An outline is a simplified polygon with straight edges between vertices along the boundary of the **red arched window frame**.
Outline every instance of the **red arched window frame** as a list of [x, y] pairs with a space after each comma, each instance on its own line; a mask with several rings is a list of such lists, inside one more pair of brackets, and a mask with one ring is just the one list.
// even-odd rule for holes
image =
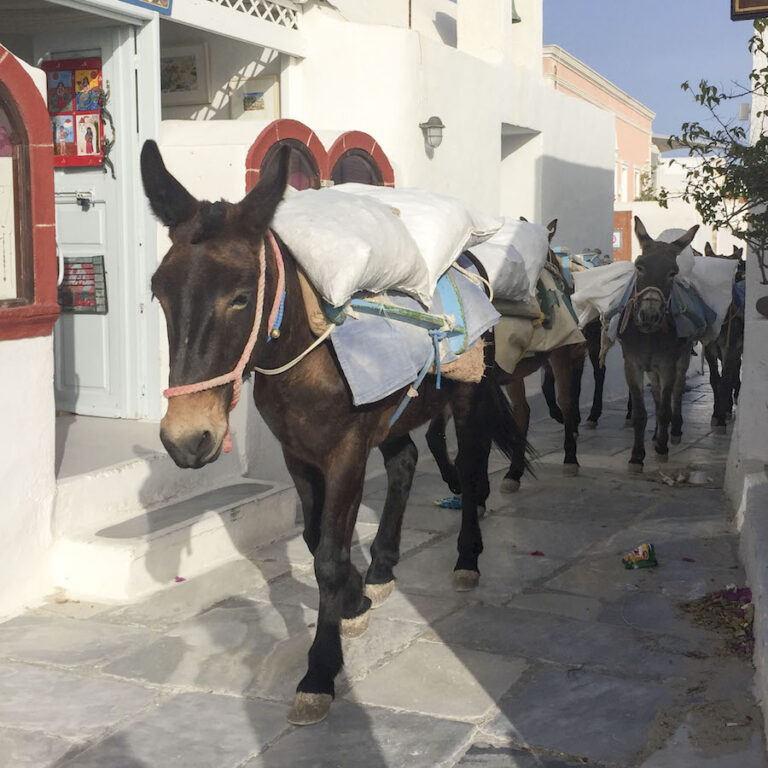
[[370, 157], [381, 173], [383, 186], [394, 187], [394, 171], [386, 155], [374, 138], [365, 132], [357, 131], [348, 131], [339, 136], [332, 145], [328, 153], [329, 178], [336, 163], [348, 150], [355, 149], [363, 151]]
[[0, 93], [4, 101], [14, 110], [26, 135], [24, 172], [29, 181], [29, 206], [24, 215], [30, 226], [32, 285], [31, 300], [0, 304], [0, 341], [5, 340], [49, 335], [59, 314], [57, 283], [52, 132], [46, 104], [35, 83], [22, 66], [8, 50], [0, 45]]
[[246, 160], [246, 192], [250, 191], [258, 181], [263, 160], [274, 143], [286, 139], [292, 139], [304, 145], [313, 157], [317, 165], [321, 181], [325, 182], [329, 177], [328, 155], [322, 143], [315, 133], [307, 126], [299, 121], [291, 119], [278, 119], [269, 124], [259, 135], [249, 149]]

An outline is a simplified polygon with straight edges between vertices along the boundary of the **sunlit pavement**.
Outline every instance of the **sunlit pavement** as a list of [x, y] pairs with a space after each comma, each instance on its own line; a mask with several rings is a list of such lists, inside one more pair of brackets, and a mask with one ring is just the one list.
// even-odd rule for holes
[[[503, 463], [494, 456], [490, 511], [484, 522], [481, 586], [472, 593], [454, 593], [451, 582], [460, 512], [437, 508], [432, 501], [448, 494], [430, 460], [422, 458], [407, 512], [396, 593], [374, 614], [366, 636], [344, 642], [346, 666], [337, 683], [337, 698], [326, 722], [300, 730], [284, 720], [296, 683], [303, 674], [316, 618], [317, 595], [310, 558], [299, 534], [255, 552], [251, 558], [173, 586], [143, 603], [118, 607], [52, 599], [45, 607], [0, 625], [0, 767], [89, 766], [104, 768], [205, 768], [331, 766], [546, 766], [598, 765], [652, 768], [761, 768], [766, 765], [761, 714], [752, 697], [752, 664], [722, 650], [727, 636], [694, 625], [678, 604], [743, 582], [735, 535], [721, 488], [729, 437], [710, 432], [711, 392], [701, 377], [686, 396], [684, 435], [667, 464], [658, 464], [649, 442], [644, 475], [629, 475], [625, 469], [632, 437], [624, 425], [623, 404], [608, 405], [597, 431], [583, 430], [579, 441], [580, 476], [562, 477], [561, 427], [548, 419], [534, 422], [529, 436], [540, 454], [535, 478], [526, 478], [519, 494], [499, 495]], [[384, 498], [384, 478], [368, 482], [352, 557], [362, 568]], [[642, 542], [654, 543], [660, 566], [644, 570], [624, 570], [620, 556]]]

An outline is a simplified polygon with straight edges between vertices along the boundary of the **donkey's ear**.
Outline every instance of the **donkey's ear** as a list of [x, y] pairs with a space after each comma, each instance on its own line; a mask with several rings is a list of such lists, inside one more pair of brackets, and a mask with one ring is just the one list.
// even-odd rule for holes
[[557, 230], [557, 225], [558, 219], [554, 219], [547, 225], [547, 229], [549, 233], [548, 238], [548, 242], [552, 243], [551, 242]]
[[654, 240], [649, 236], [645, 227], [639, 217], [635, 216], [634, 220], [635, 222], [635, 232], [642, 249], [643, 248]]
[[519, 219], [520, 221], [528, 223], [528, 219], [523, 216], [520, 216]]
[[195, 213], [198, 207], [198, 202], [166, 168], [157, 145], [153, 140], [147, 140], [142, 148], [140, 160], [142, 180], [145, 192], [153, 212], [162, 223], [168, 227], [172, 228], [191, 218]]
[[705, 244], [704, 255], [707, 257], [713, 257], [716, 255], [709, 241]]
[[284, 195], [288, 177], [290, 153], [290, 147], [285, 145], [279, 148], [277, 154], [262, 172], [259, 181], [256, 185], [239, 204], [243, 221], [249, 230], [261, 234], [265, 231], [273, 217], [276, 209]]
[[734, 245], [733, 247], [733, 251], [731, 257], [733, 259], [738, 259], [740, 260], [743, 254], [743, 248], [739, 248]]
[[687, 247], [692, 241], [699, 228], [698, 224], [690, 228], [686, 233], [675, 240], [672, 244], [681, 251]]

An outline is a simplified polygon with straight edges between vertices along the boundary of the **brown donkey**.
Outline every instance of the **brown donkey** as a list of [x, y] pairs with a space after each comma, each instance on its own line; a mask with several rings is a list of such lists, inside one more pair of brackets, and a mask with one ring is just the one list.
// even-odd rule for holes
[[[152, 289], [166, 316], [170, 358], [169, 408], [161, 424], [161, 439], [178, 466], [196, 468], [216, 460], [228, 440], [228, 411], [237, 399], [242, 374], [255, 370], [254, 400], [265, 422], [279, 441], [303, 507], [305, 540], [313, 556], [319, 591], [319, 614], [306, 674], [300, 682], [288, 720], [296, 724], [311, 724], [327, 716], [334, 693], [334, 680], [343, 663], [340, 630], [359, 635], [363, 631], [371, 605], [386, 598], [393, 588], [393, 568], [398, 561], [401, 525], [415, 469], [417, 450], [408, 432], [450, 404], [459, 431], [458, 471], [463, 489], [462, 522], [454, 579], [458, 587], [474, 586], [479, 578], [478, 557], [483, 548], [476, 509], [488, 495], [487, 462], [492, 439], [508, 456], [525, 449], [498, 384], [487, 376], [477, 385], [444, 380], [439, 390], [428, 376], [419, 393], [391, 429], [389, 421], [406, 392], [401, 390], [374, 404], [355, 408], [330, 343], [317, 341], [310, 330], [294, 258], [267, 228], [285, 191], [288, 166], [287, 149], [265, 169], [257, 186], [239, 203], [197, 201], [166, 169], [156, 144], [150, 141], [142, 147], [141, 166], [144, 188], [153, 212], [168, 229], [172, 245], [152, 279]], [[371, 548], [372, 560], [364, 581], [349, 557], [368, 455], [377, 445], [384, 457], [389, 486], [379, 528]], [[284, 314], [279, 334], [262, 309], [271, 305], [274, 315], [284, 289]]]

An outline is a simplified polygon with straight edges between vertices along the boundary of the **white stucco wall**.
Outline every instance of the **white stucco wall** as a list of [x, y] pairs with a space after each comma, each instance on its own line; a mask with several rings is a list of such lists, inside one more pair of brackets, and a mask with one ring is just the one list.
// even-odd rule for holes
[[[53, 353], [52, 336], [0, 342], [0, 422], [4, 439], [0, 445], [0, 487], [2, 494], [0, 505], [0, 619], [19, 612], [25, 605], [36, 602], [53, 589], [49, 559], [52, 537], [52, 520], [55, 491], [55, 411], [53, 387]], [[35, 83], [44, 99], [46, 92], [46, 77], [44, 72], [17, 59]]]
[[[655, 238], [664, 230], [672, 228], [687, 229], [698, 224], [699, 228], [692, 242], [693, 248], [703, 253], [706, 243], [710, 243], [717, 254], [731, 255], [734, 246], [744, 248], [746, 244], [735, 238], [728, 230], [716, 230], [704, 223], [693, 205], [685, 202], [680, 198], [670, 198], [667, 208], [663, 208], [654, 201], [636, 201], [629, 203], [616, 203], [616, 210], [630, 210], [633, 215], [639, 216], [650, 235]], [[640, 253], [640, 247], [637, 239], [633, 234], [632, 241], [632, 257], [633, 261]]]
[[53, 395], [53, 359], [52, 336], [0, 342], [0, 422], [3, 426], [4, 439], [0, 445], [0, 487], [3, 491], [0, 506], [0, 618], [15, 614], [25, 605], [39, 600], [53, 589], [49, 563], [55, 482], [54, 468], [55, 454], [55, 411]]

